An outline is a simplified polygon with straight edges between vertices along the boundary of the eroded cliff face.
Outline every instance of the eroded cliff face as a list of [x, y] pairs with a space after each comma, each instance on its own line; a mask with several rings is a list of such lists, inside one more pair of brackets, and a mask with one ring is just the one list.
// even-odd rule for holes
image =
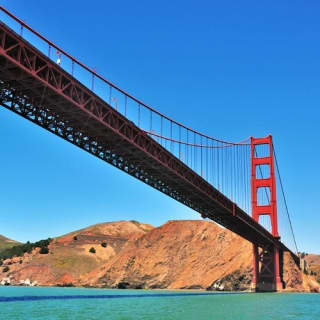
[[240, 278], [245, 274], [250, 274], [251, 262], [251, 245], [234, 234], [210, 222], [204, 221], [170, 221], [164, 225], [154, 229], [129, 244], [121, 253], [104, 265], [94, 277], [83, 279], [83, 284], [92, 285], [96, 284], [105, 287], [159, 288], [180, 289], [204, 289], [213, 287], [214, 283], [233, 273], [238, 272]]
[[309, 265], [310, 266], [319, 266], [320, 268], [320, 255], [314, 254], [306, 254], [304, 258], [305, 258], [305, 259]]
[[[39, 249], [35, 249], [31, 254], [27, 254], [22, 258], [15, 258], [5, 261], [2, 270], [6, 265], [11, 269], [2, 276], [10, 276], [12, 284], [28, 279], [32, 282], [36, 281], [39, 285], [86, 286], [114, 288], [157, 288], [180, 289], [235, 290], [246, 290], [250, 289], [252, 277], [252, 247], [250, 243], [231, 232], [207, 221], [170, 221], [158, 228], [132, 221], [126, 221], [98, 224], [66, 235], [55, 239], [49, 244], [49, 254], [40, 254]], [[303, 291], [317, 291], [317, 284], [314, 279], [302, 274], [291, 257], [284, 254], [284, 280], [286, 284], [286, 290]]]
[[303, 280], [302, 273], [289, 252], [284, 252], [283, 257], [283, 280], [285, 284], [285, 290], [288, 291], [303, 291]]
[[305, 273], [301, 270], [299, 268], [294, 261], [294, 260], [289, 252], [285, 252], [283, 258], [283, 279], [285, 283], [285, 291], [306, 292], [320, 292], [320, 284], [317, 282], [315, 277]]
[[306, 256], [304, 258], [307, 263], [309, 273], [314, 276], [317, 280], [318, 283], [320, 283], [320, 255], [314, 254], [306, 254]]

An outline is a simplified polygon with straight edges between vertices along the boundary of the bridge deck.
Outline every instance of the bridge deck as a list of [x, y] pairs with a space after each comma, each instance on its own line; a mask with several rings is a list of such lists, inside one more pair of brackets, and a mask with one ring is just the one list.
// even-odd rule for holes
[[273, 244], [284, 250], [289, 250], [283, 244], [226, 197], [135, 125], [51, 60], [4, 24], [0, 23], [0, 104], [14, 112], [107, 162], [191, 208], [232, 231], [251, 242], [260, 246]]

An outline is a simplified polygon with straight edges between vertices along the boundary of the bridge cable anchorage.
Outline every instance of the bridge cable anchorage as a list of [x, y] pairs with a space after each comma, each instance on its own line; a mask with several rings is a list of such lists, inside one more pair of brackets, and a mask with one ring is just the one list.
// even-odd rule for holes
[[289, 212], [286, 198], [285, 194], [281, 177], [280, 172], [276, 155], [275, 149], [273, 143], [272, 145], [273, 151], [275, 159], [276, 166], [279, 179], [280, 185], [285, 206], [287, 215], [289, 222], [290, 227], [294, 242], [296, 251], [297, 255], [299, 253], [298, 249], [295, 236], [293, 229], [293, 228]]

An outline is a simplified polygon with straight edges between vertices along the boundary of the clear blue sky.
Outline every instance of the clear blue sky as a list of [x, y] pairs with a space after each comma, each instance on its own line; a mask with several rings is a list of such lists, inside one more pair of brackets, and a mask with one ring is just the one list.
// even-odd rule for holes
[[[300, 251], [320, 253], [319, 234], [320, 227], [319, 174], [320, 66], [320, 22], [319, 17], [320, 3], [316, 1], [139, 1], [14, 1], [2, 0], [1, 4], [47, 37], [116, 84], [171, 117], [206, 134], [219, 138], [238, 141], [250, 136], [260, 137], [272, 133], [284, 182], [290, 211]], [[198, 219], [198, 214], [105, 163], [25, 120], [1, 108], [0, 113], [1, 160], [0, 187], [1, 234], [20, 241], [33, 240], [55, 236], [99, 222], [129, 219], [159, 225], [170, 219]]]

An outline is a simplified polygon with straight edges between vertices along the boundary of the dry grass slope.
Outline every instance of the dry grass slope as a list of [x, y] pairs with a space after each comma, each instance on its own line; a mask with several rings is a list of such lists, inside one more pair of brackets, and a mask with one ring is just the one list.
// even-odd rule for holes
[[4, 250], [5, 249], [10, 248], [16, 245], [21, 244], [19, 242], [9, 239], [1, 235], [0, 236], [0, 251]]

